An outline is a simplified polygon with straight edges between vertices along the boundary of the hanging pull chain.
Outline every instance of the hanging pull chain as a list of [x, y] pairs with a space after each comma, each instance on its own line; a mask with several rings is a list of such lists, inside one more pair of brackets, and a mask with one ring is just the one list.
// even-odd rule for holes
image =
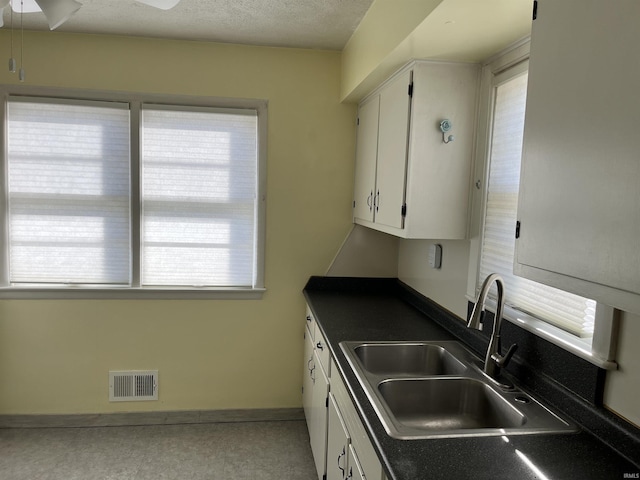
[[14, 41], [13, 43], [14, 34], [13, 36], [14, 31], [13, 26], [13, 9], [11, 5], [9, 5], [10, 13], [10, 26], [11, 32], [10, 39], [10, 51], [9, 68], [9, 72], [14, 73], [16, 72], [16, 61], [13, 55], [13, 47]]
[[24, 38], [23, 19], [23, 15], [24, 5], [23, 0], [21, 0], [21, 13], [20, 17], [21, 23], [21, 46], [20, 61], [19, 78], [20, 82], [24, 82], [25, 78], [25, 72], [23, 67], [24, 65], [23, 59], [24, 45]]

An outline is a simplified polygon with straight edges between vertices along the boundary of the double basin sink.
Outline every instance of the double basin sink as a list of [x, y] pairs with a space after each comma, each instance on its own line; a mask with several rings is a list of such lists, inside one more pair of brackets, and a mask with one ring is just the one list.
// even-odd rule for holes
[[515, 387], [495, 384], [483, 372], [479, 365], [479, 359], [458, 342], [451, 341], [435, 342], [341, 342], [340, 346], [388, 434], [392, 437], [400, 439], [417, 439], [535, 434], [568, 433], [577, 431], [576, 426], [558, 416], [529, 395]]

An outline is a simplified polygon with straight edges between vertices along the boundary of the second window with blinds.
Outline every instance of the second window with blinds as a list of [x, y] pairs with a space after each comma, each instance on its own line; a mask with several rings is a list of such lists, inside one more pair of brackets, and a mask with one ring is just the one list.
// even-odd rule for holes
[[504, 316], [517, 323], [528, 324], [527, 328], [573, 351], [582, 352], [587, 359], [592, 356], [591, 350], [597, 302], [514, 275], [513, 268], [518, 195], [527, 88], [527, 63], [526, 59], [515, 66], [491, 73], [484, 93], [489, 96], [488, 121], [484, 181], [479, 184], [484, 184], [482, 203], [479, 245], [477, 255], [472, 255], [478, 261], [474, 286], [476, 293], [483, 279], [493, 272], [498, 273], [505, 279], [507, 311]]
[[257, 128], [255, 112], [238, 110], [214, 111], [203, 109], [185, 111], [178, 108], [142, 105], [141, 162], [141, 285], [246, 286], [253, 285], [256, 220], [256, 193], [257, 171], [256, 166]]
[[5, 184], [7, 206], [3, 222], [7, 248], [3, 268], [4, 290], [71, 288], [75, 290], [169, 288], [191, 289], [262, 290], [263, 212], [261, 201], [260, 108], [220, 108], [136, 102], [8, 96], [6, 102], [7, 174]]

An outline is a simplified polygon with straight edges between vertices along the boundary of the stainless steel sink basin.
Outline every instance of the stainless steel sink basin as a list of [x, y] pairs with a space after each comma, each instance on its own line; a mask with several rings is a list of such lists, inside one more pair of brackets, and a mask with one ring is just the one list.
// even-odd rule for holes
[[413, 375], [417, 376], [434, 375], [450, 375], [461, 374], [468, 368], [442, 346], [424, 343], [375, 343], [355, 346], [354, 351], [362, 366], [367, 371], [375, 374], [390, 375]]
[[389, 436], [401, 439], [425, 439], [429, 438], [564, 433], [578, 431], [575, 425], [561, 418], [527, 394], [516, 388], [503, 389], [492, 383], [479, 367], [479, 359], [458, 342], [342, 342], [340, 346]]
[[501, 428], [515, 428], [523, 426], [527, 418], [494, 390], [482, 381], [470, 378], [438, 378], [436, 379], [395, 379], [382, 381], [378, 386], [378, 390], [396, 421], [404, 426], [434, 431], [447, 430]]

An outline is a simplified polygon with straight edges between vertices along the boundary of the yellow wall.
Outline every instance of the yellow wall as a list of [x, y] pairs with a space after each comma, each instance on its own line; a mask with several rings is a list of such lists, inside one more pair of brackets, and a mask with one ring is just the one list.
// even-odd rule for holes
[[[91, 413], [121, 411], [294, 407], [301, 406], [302, 342], [304, 303], [301, 291], [310, 274], [323, 274], [350, 228], [355, 130], [355, 106], [340, 104], [340, 53], [134, 38], [27, 32], [25, 36], [25, 66], [28, 85], [35, 85], [176, 94], [268, 99], [269, 105], [266, 277], [267, 292], [262, 300], [10, 300], [0, 301], [0, 414], [53, 413]], [[108, 373], [110, 369], [159, 369], [159, 402], [108, 403]], [[0, 83], [16, 83], [16, 77], [0, 68]], [[0, 45], [9, 46], [8, 31], [0, 32]]]
[[357, 102], [369, 93], [390, 75], [411, 59], [424, 58], [439, 60], [480, 63], [509, 45], [530, 34], [532, 1], [527, 0], [374, 0], [369, 10], [343, 50], [341, 97], [344, 101]]
[[[370, 74], [379, 67], [387, 55], [391, 53], [443, 0], [402, 0], [402, 8], [398, 8], [398, 0], [375, 0], [365, 16], [343, 50], [341, 98], [345, 99], [351, 95]], [[385, 74], [389, 73], [402, 64], [401, 60], [399, 65], [390, 66]]]

